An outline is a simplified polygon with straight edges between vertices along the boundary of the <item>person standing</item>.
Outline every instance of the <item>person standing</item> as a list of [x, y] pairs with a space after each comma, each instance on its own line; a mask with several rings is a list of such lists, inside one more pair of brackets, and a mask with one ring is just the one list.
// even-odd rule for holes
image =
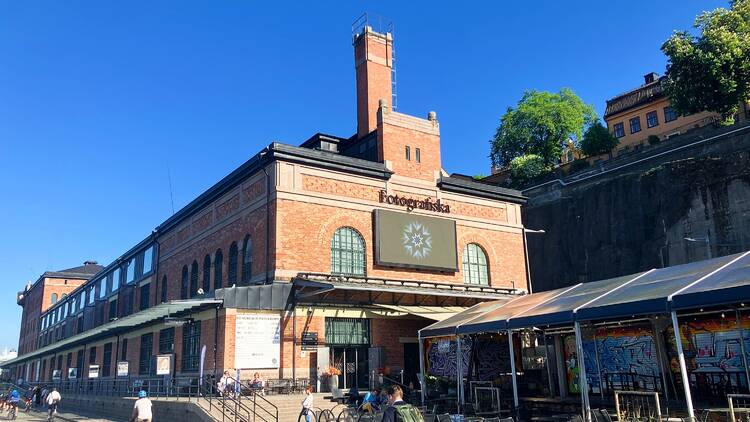
[[387, 392], [389, 404], [383, 415], [382, 422], [424, 422], [424, 418], [417, 408], [407, 403], [403, 400], [403, 392], [400, 386], [395, 385], [388, 387]]
[[133, 412], [131, 417], [131, 421], [142, 422], [152, 422], [153, 415], [152, 410], [152, 403], [147, 396], [147, 391], [141, 390], [138, 395], [140, 397], [136, 401], [134, 405]]
[[313, 399], [312, 388], [309, 384], [305, 389], [305, 397], [302, 403], [302, 410], [301, 412], [304, 416], [306, 422], [311, 422], [312, 418], [313, 406]]

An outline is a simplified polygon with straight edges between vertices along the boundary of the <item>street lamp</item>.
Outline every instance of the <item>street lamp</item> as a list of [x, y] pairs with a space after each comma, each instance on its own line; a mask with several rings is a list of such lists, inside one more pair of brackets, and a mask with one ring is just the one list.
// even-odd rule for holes
[[706, 246], [707, 250], [707, 255], [710, 260], [712, 257], [711, 245], [710, 238], [710, 232], [707, 232], [706, 236], [702, 238], [684, 237], [683, 239], [688, 242], [704, 242]]
[[547, 232], [543, 229], [537, 230], [522, 228], [525, 260], [527, 278], [527, 282], [529, 293], [533, 293], [531, 281], [529, 260], [528, 253], [528, 247], [526, 233], [537, 234], [544, 234]]

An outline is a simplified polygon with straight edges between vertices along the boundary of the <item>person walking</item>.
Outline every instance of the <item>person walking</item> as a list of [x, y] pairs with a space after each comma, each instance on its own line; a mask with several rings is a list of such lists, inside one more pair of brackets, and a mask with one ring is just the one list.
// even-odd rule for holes
[[48, 407], [48, 415], [47, 420], [52, 421], [57, 413], [57, 408], [61, 400], [61, 396], [56, 387], [53, 387], [51, 391], [47, 395], [46, 399], [46, 403]]
[[309, 384], [305, 389], [305, 397], [302, 403], [302, 410], [301, 412], [304, 416], [306, 422], [312, 422], [313, 403], [313, 399], [312, 388]]
[[136, 401], [134, 405], [133, 412], [130, 420], [137, 422], [152, 422], [153, 415], [152, 410], [152, 403], [147, 396], [147, 391], [141, 390], [138, 395], [140, 397]]

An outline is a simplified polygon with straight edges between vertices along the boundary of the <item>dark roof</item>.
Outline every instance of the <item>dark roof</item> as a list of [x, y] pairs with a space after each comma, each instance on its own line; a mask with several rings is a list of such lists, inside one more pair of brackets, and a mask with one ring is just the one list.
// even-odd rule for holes
[[639, 87], [619, 95], [611, 99], [606, 102], [605, 119], [611, 115], [625, 111], [650, 102], [660, 98], [664, 97], [664, 85], [665, 77], [662, 77], [651, 83], [645, 84]]
[[101, 271], [105, 267], [94, 263], [88, 262], [84, 264], [84, 265], [62, 270], [56, 271], [58, 273], [64, 273], [85, 274], [94, 275]]
[[470, 195], [483, 197], [491, 199], [500, 200], [521, 204], [523, 204], [527, 201], [527, 197], [523, 196], [520, 191], [501, 187], [468, 179], [464, 177], [448, 176], [450, 177], [441, 177], [438, 182], [438, 185], [442, 190]]

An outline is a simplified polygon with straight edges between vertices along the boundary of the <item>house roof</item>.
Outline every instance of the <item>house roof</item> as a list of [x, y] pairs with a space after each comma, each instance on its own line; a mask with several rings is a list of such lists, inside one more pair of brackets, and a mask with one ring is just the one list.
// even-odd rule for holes
[[617, 96], [607, 101], [604, 117], [606, 119], [613, 115], [639, 106], [648, 103], [664, 96], [664, 85], [665, 77], [661, 77], [655, 81], [631, 90]]

